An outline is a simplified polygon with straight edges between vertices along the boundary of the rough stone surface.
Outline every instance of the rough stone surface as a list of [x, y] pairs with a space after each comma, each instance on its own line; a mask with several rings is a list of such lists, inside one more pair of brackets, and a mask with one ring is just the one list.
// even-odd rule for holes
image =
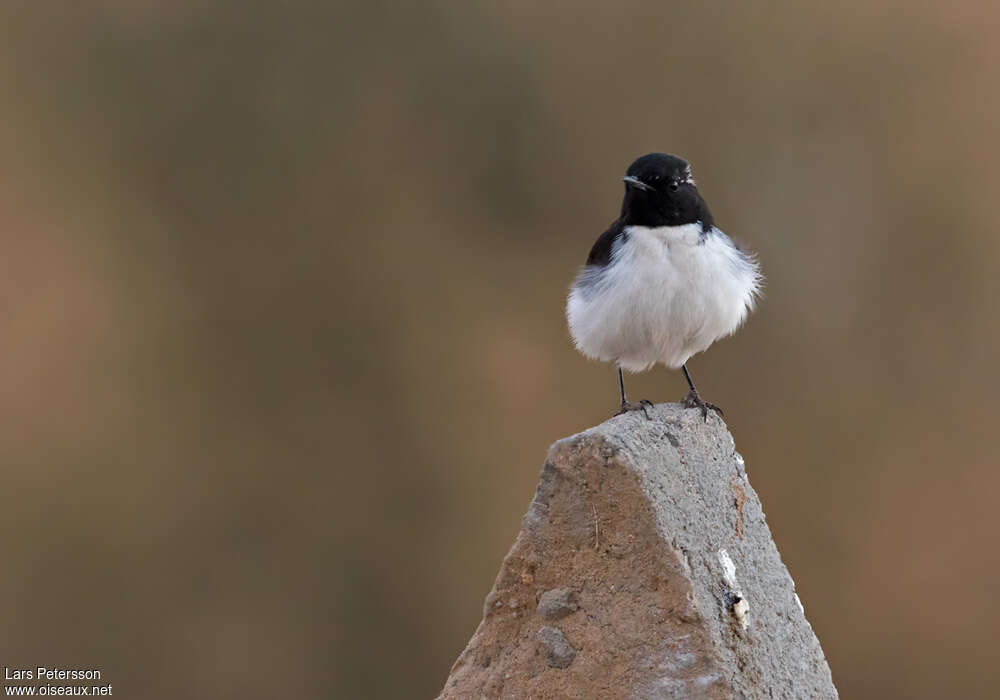
[[837, 698], [830, 672], [819, 644], [799, 604], [792, 581], [773, 542], [758, 499], [724, 423], [712, 413], [706, 423], [699, 412], [664, 403], [650, 411], [652, 421], [631, 412], [552, 445], [533, 500], [484, 606], [483, 621], [454, 665], [440, 698]]

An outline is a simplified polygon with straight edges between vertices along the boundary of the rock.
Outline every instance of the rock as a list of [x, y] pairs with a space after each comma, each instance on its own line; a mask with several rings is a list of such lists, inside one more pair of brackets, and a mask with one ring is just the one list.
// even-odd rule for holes
[[[651, 409], [649, 421], [639, 412], [623, 415], [552, 445], [522, 527], [485, 602], [482, 622], [449, 674], [440, 698], [837, 698], [829, 668], [795, 593], [794, 585], [771, 538], [760, 503], [724, 423], [712, 413], [706, 423], [699, 412], [668, 403]], [[510, 615], [509, 601], [518, 601], [520, 615]], [[538, 600], [537, 608], [523, 603]]]
[[536, 637], [545, 654], [547, 663], [550, 667], [564, 669], [570, 666], [577, 653], [559, 628], [551, 626], [543, 626], [538, 631]]
[[558, 620], [578, 610], [577, 596], [575, 592], [567, 588], [557, 588], [542, 593], [536, 611], [544, 618], [548, 620]]

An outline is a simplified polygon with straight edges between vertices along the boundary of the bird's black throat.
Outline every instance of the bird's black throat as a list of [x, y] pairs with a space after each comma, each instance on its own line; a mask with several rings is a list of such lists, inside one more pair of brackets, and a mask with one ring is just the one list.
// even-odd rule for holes
[[[706, 203], [697, 190], [690, 166], [683, 158], [663, 153], [650, 153], [637, 159], [629, 166], [625, 178], [625, 192], [620, 216], [596, 241], [587, 259], [587, 267], [600, 268], [610, 264], [615, 245], [626, 241], [628, 227], [635, 226], [653, 228], [679, 226], [700, 223], [703, 241], [715, 223]], [[581, 287], [587, 287], [586, 281], [597, 281], [594, 275], [582, 278]]]
[[710, 230], [714, 224], [713, 218], [706, 203], [693, 185], [683, 184], [675, 191], [643, 190], [627, 185], [623, 201], [620, 219], [624, 226], [644, 226], [653, 228], [664, 226], [678, 226], [700, 222], [704, 231]]

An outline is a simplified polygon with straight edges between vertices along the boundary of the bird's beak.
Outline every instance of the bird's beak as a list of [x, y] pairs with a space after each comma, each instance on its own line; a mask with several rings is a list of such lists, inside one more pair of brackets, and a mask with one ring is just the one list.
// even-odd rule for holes
[[627, 184], [625, 185], [630, 185], [644, 191], [652, 191], [653, 188], [639, 180], [639, 179], [633, 176], [624, 176], [623, 181]]

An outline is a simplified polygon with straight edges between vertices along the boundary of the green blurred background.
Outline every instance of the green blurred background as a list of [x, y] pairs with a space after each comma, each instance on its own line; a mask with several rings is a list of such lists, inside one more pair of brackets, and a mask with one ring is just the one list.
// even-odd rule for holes
[[[714, 3], [384, 2], [11, 2], [0, 5], [0, 229], [2, 256], [0, 666], [99, 666], [118, 695], [128, 698], [420, 698], [435, 695], [478, 621], [483, 599], [520, 523], [549, 443], [605, 419], [616, 407], [615, 372], [574, 352], [563, 319], [564, 293], [593, 241], [618, 213], [624, 168], [640, 153], [659, 149], [688, 157], [721, 228], [759, 252], [768, 280], [766, 298], [743, 332], [689, 363], [703, 395], [722, 405], [843, 698], [991, 698], [1000, 679], [996, 640], [1000, 473], [996, 445], [1000, 152], [999, 7], [987, 2]], [[631, 380], [632, 395], [674, 401], [686, 393], [682, 376], [660, 369]]]

